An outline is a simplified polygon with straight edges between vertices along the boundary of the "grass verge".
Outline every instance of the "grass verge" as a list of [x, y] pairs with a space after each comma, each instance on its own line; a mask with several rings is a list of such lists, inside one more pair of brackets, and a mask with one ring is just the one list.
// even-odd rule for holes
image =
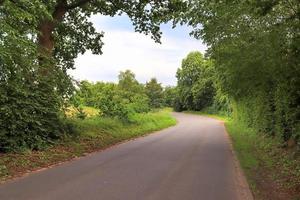
[[300, 200], [300, 159], [299, 150], [282, 148], [282, 146], [279, 139], [262, 134], [240, 123], [238, 123], [230, 118], [225, 116], [215, 115], [199, 112], [190, 111], [186, 113], [198, 114], [218, 119], [225, 122], [226, 129], [232, 140], [233, 146], [255, 198], [261, 200]]
[[69, 160], [73, 158], [85, 155], [87, 153], [100, 150], [126, 140], [147, 134], [176, 124], [176, 120], [171, 115], [169, 110], [164, 109], [156, 112], [152, 112], [145, 114], [136, 114], [133, 118], [131, 123], [125, 123], [119, 120], [106, 118], [92, 117], [83, 120], [77, 119], [69, 119], [78, 134], [72, 137], [67, 137], [57, 143], [50, 148], [40, 151], [29, 151], [21, 153], [12, 153], [0, 154], [0, 183], [8, 179], [19, 176], [31, 171], [49, 166], [58, 163]]

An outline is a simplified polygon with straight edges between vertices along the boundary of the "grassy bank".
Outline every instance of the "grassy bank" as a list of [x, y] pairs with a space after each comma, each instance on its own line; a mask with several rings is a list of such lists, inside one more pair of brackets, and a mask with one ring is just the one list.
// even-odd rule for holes
[[136, 137], [144, 135], [148, 133], [168, 127], [176, 124], [176, 120], [171, 116], [170, 110], [165, 110], [167, 109], [145, 114], [136, 114], [132, 119], [130, 123], [125, 123], [117, 119], [101, 118], [96, 116], [87, 118], [83, 120], [73, 118], [68, 121], [73, 124], [73, 128], [77, 134], [71, 137], [67, 137], [53, 145], [51, 148], [46, 149], [43, 151], [29, 151], [21, 153], [14, 153], [0, 154], [0, 180], [3, 181], [12, 177], [19, 176], [27, 172], [65, 161], [69, 160], [75, 157], [82, 156], [87, 153], [103, 149], [119, 142], [127, 140]]
[[226, 116], [214, 115], [201, 112], [187, 112], [190, 113], [203, 115], [221, 120], [225, 122], [226, 129], [232, 140], [234, 148], [236, 152], [241, 165], [245, 173], [252, 191], [256, 199], [267, 200], [271, 199], [274, 200], [300, 200], [300, 156], [298, 150], [283, 148], [279, 140], [275, 137], [266, 136], [240, 123], [238, 123]]

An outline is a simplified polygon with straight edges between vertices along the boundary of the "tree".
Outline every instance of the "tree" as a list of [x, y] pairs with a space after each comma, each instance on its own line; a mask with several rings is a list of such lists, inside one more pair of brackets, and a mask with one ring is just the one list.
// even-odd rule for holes
[[213, 74], [212, 69], [212, 62], [203, 58], [202, 54], [199, 52], [191, 52], [182, 62], [181, 68], [177, 72], [176, 76], [178, 81], [178, 97], [177, 101], [180, 101], [180, 106], [181, 104], [182, 109], [193, 110], [200, 110], [211, 105], [212, 105], [215, 93], [215, 90], [213, 84], [212, 78]]
[[59, 92], [59, 88], [53, 93], [49, 90], [49, 86], [44, 77], [39, 76], [38, 70], [39, 66], [36, 59], [38, 54], [35, 42], [35, 36], [38, 34], [35, 28], [41, 15], [48, 16], [48, 13], [44, 5], [37, 1], [24, 1], [15, 3], [12, 1], [2, 1], [0, 8], [0, 109], [0, 151], [17, 151], [27, 149], [38, 149], [42, 148], [48, 143], [59, 137], [63, 132], [59, 117], [59, 112], [61, 108]]
[[150, 106], [153, 108], [159, 108], [163, 106], [163, 89], [160, 83], [158, 83], [156, 78], [151, 78], [151, 80], [150, 81], [146, 83], [145, 88], [146, 95], [147, 95], [150, 101]]
[[140, 85], [138, 81], [135, 78], [135, 74], [129, 70], [127, 70], [123, 72], [121, 71], [118, 76], [119, 80], [118, 85], [120, 88], [120, 89], [133, 93], [141, 93], [142, 91], [142, 85]]
[[168, 107], [173, 107], [173, 105], [174, 105], [177, 92], [176, 87], [168, 86], [166, 87], [165, 87], [163, 91], [164, 105]]
[[[101, 54], [103, 32], [97, 33], [91, 22], [87, 19], [94, 14], [98, 14], [112, 16], [126, 14], [132, 21], [136, 31], [141, 33], [150, 34], [153, 39], [158, 42], [160, 38], [159, 24], [163, 21], [169, 20], [172, 15], [176, 15], [177, 11], [183, 7], [183, 3], [179, 1], [168, 1], [170, 0], [158, 1], [151, 0], [143, 1], [130, 1], [108, 0], [95, 1], [93, 0], [74, 0], [70, 1], [64, 0], [52, 0], [46, 4], [41, 1], [37, 1], [41, 4], [45, 6], [51, 17], [45, 15], [41, 15], [36, 28], [39, 34], [37, 36], [39, 51], [42, 57], [49, 57], [53, 56], [58, 63], [63, 68], [73, 68], [74, 60], [79, 53], [83, 53], [88, 49], [97, 54]], [[16, 1], [10, 1], [17, 5]]]

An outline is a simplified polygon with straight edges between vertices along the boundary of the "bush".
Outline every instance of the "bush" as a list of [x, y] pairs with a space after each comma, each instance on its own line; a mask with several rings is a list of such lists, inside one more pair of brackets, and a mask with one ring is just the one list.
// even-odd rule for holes
[[13, 151], [22, 151], [26, 149], [40, 149], [45, 148], [48, 144], [53, 142], [53, 140], [58, 139], [63, 131], [63, 127], [59, 115], [59, 102], [57, 97], [54, 92], [51, 95], [51, 91], [47, 85], [33, 85], [17, 83], [17, 86], [12, 83], [5, 85], [1, 85], [0, 100], [1, 110], [0, 119], [0, 151], [4, 152]]

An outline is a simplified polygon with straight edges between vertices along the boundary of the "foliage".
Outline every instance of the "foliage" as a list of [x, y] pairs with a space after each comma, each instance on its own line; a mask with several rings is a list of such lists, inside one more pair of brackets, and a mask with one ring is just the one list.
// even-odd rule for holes
[[78, 133], [77, 137], [67, 137], [62, 140], [51, 148], [40, 151], [29, 151], [22, 153], [12, 153], [0, 154], [0, 182], [10, 177], [18, 176], [22, 173], [26, 173], [31, 170], [41, 168], [64, 161], [68, 160], [72, 158], [85, 155], [87, 153], [103, 149], [122, 141], [147, 134], [148, 133], [165, 128], [176, 124], [176, 120], [170, 115], [170, 111], [166, 110], [161, 110], [157, 112], [135, 114], [133, 117], [133, 123], [125, 123], [122, 121], [117, 119], [105, 118], [96, 116], [87, 118], [83, 120], [76, 118], [67, 119], [68, 123], [76, 130], [73, 131]]
[[205, 41], [209, 47], [208, 52], [208, 56], [215, 61], [215, 75], [219, 90], [228, 97], [231, 101], [235, 119], [244, 122], [249, 126], [254, 128], [260, 132], [267, 133], [278, 136], [284, 142], [291, 140], [299, 140], [300, 125], [300, 68], [299, 64], [300, 56], [300, 25], [299, 4], [298, 0], [281, 0], [275, 1], [271, 0], [261, 1], [252, 0], [248, 1], [214, 1], [205, 0], [201, 1], [188, 1], [188, 7], [190, 8], [183, 18], [183, 22], [186, 22], [194, 28], [192, 35]]
[[127, 70], [123, 72], [121, 71], [118, 77], [119, 81], [118, 83], [118, 87], [122, 90], [127, 91], [131, 93], [139, 93], [143, 92], [143, 86], [136, 80], [135, 75], [134, 73], [129, 70]]
[[181, 68], [179, 68], [176, 75], [178, 82], [178, 96], [177, 101], [179, 101], [176, 110], [200, 110], [213, 104], [213, 100], [215, 95], [215, 89], [213, 83], [213, 65], [212, 61], [203, 58], [202, 54], [199, 52], [191, 52], [182, 62]]
[[[297, 152], [286, 151], [286, 149], [281, 148], [280, 140], [262, 135], [252, 128], [247, 127], [247, 124], [242, 123], [231, 120], [227, 120], [225, 124], [228, 132], [233, 142], [233, 146], [237, 154], [239, 160], [245, 172], [249, 182], [253, 190], [255, 198], [260, 199], [267, 199], [274, 198], [283, 193], [289, 196], [283, 199], [295, 199], [299, 198], [300, 171], [300, 159], [296, 156]], [[267, 183], [269, 189], [265, 188]], [[276, 181], [276, 185], [272, 183]]]
[[164, 106], [171, 107], [173, 107], [175, 102], [175, 99], [177, 94], [176, 87], [166, 86], [163, 91], [163, 102]]
[[115, 85], [109, 85], [109, 87], [104, 87], [100, 97], [99, 96], [98, 103], [98, 107], [102, 112], [103, 115], [109, 117], [116, 117], [125, 120], [129, 120], [130, 116], [134, 113], [134, 110], [129, 106], [130, 102], [130, 99], [126, 98], [124, 98], [126, 94], [127, 93], [123, 91], [118, 89]]
[[156, 78], [151, 78], [151, 80], [150, 81], [146, 83], [145, 88], [146, 95], [147, 95], [149, 99], [149, 103], [152, 108], [159, 108], [163, 106], [163, 89], [160, 83], [158, 83]]
[[129, 70], [124, 71], [126, 72], [120, 72], [119, 76], [119, 80], [118, 84], [110, 83], [99, 82], [95, 83], [91, 83], [87, 81], [82, 81], [75, 95], [72, 100], [73, 104], [74, 105], [78, 104], [97, 108], [101, 111], [100, 115], [107, 117], [115, 117], [126, 121], [130, 121], [131, 116], [135, 113], [139, 113], [148, 112], [150, 109], [149, 104], [149, 100], [146, 94], [144, 88], [135, 78], [134, 73]]
[[[104, 33], [96, 31], [89, 19], [90, 15], [99, 14], [109, 16], [125, 14], [130, 18], [136, 31], [142, 33], [150, 35], [156, 42], [160, 42], [160, 24], [180, 14], [180, 10], [185, 9], [185, 4], [180, 1], [155, 1], [151, 0], [145, 1], [104, 1], [82, 0], [52, 0], [48, 1], [32, 0], [13, 1], [9, 0], [0, 0], [0, 7], [0, 112], [0, 151], [17, 151], [25, 149], [38, 149], [43, 148], [64, 135], [64, 125], [60, 119], [62, 110], [67, 106], [69, 99], [73, 95], [74, 87], [71, 79], [66, 70], [74, 68], [74, 59], [88, 50], [95, 54], [101, 54], [103, 44], [102, 40]], [[90, 99], [80, 99], [86, 101], [86, 105], [90, 105], [96, 100]], [[132, 109], [137, 109], [138, 106], [134, 106], [121, 114], [126, 115]]]

